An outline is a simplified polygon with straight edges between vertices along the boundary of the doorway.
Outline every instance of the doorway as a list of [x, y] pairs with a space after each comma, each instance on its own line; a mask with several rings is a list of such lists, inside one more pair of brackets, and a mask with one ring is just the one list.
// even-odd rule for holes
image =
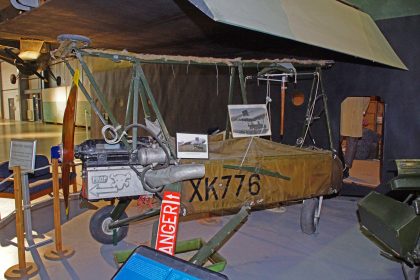
[[15, 109], [14, 98], [8, 98], [8, 102], [9, 114], [9, 119], [11, 120], [15, 120]]
[[378, 96], [369, 96], [367, 97], [349, 97], [344, 100], [341, 105], [341, 125], [340, 129], [341, 139], [341, 148], [344, 154], [345, 170], [345, 177], [343, 182], [345, 183], [368, 187], [375, 188], [381, 183], [381, 174], [383, 143], [384, 107], [384, 103]]

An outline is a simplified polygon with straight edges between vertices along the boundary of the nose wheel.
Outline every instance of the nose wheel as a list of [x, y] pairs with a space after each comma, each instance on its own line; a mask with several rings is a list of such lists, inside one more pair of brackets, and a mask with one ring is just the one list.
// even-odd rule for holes
[[[91, 218], [89, 226], [90, 232], [93, 238], [97, 241], [103, 244], [111, 244], [116, 243], [120, 241], [126, 237], [128, 232], [128, 226], [124, 226], [113, 229], [109, 228], [110, 223], [115, 221], [110, 216], [114, 208], [115, 207], [110, 205], [102, 208], [95, 212], [95, 213]], [[124, 211], [119, 219], [124, 219], [128, 217]]]

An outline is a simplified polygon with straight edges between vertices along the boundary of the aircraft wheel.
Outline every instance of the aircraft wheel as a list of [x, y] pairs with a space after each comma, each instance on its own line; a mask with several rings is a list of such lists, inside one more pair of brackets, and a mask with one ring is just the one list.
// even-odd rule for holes
[[[109, 224], [113, 221], [110, 215], [115, 206], [108, 205], [100, 209], [91, 217], [89, 226], [90, 232], [93, 238], [97, 241], [104, 244], [111, 244], [114, 242], [113, 238], [113, 234], [114, 230], [108, 228]], [[123, 226], [125, 227], [120, 227], [115, 229], [116, 231], [115, 242], [119, 242], [127, 236], [128, 230], [128, 226]], [[120, 220], [128, 217], [125, 212], [121, 215]]]
[[309, 235], [315, 233], [317, 226], [318, 223], [316, 218], [315, 215], [318, 208], [319, 203], [319, 199], [317, 198], [310, 198], [312, 199], [308, 199], [304, 200], [302, 205], [300, 219], [300, 224], [302, 232]]

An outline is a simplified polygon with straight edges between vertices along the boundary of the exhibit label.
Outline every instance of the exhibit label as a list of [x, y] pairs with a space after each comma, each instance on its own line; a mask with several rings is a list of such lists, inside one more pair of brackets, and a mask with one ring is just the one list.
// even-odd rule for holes
[[164, 192], [161, 207], [158, 230], [155, 249], [173, 256], [175, 252], [176, 243], [176, 239], [178, 227], [181, 196], [180, 192], [171, 192], [167, 191]]
[[10, 152], [9, 169], [11, 169], [15, 166], [20, 166], [23, 172], [33, 172], [35, 165], [36, 144], [36, 140], [22, 140], [12, 139], [10, 146]]

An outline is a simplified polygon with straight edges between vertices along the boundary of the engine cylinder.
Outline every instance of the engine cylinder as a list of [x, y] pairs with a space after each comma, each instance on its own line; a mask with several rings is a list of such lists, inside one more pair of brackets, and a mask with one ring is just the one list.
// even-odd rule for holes
[[155, 164], [156, 163], [158, 164], [162, 164], [166, 162], [166, 155], [162, 147], [158, 147], [156, 148], [143, 148], [139, 149], [138, 154], [138, 159], [140, 164], [143, 165]]

